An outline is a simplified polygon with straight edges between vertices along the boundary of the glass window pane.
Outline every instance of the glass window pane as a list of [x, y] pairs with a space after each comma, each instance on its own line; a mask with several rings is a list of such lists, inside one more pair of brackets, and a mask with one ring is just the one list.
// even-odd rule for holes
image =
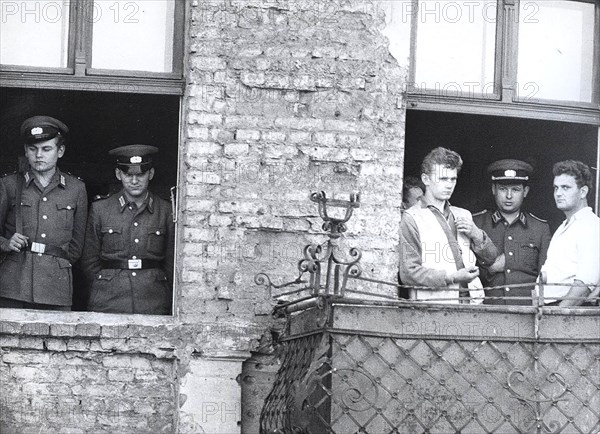
[[447, 92], [458, 91], [467, 96], [473, 94], [490, 94], [494, 92], [495, 42], [497, 5], [495, 0], [486, 0], [475, 2], [450, 2], [443, 0], [420, 0], [418, 4], [415, 70], [415, 87], [420, 88], [435, 89], [443, 95]]
[[92, 68], [156, 72], [171, 72], [173, 61], [174, 15], [175, 0], [138, 0], [134, 1], [96, 0], [94, 6], [93, 40], [92, 45]]
[[529, 1], [521, 2], [519, 21], [519, 47], [517, 80], [519, 85], [518, 90], [520, 99], [534, 98], [588, 102], [592, 102], [592, 93], [594, 26], [595, 13], [593, 4], [559, 0], [549, 1]]
[[68, 61], [69, 1], [44, 0], [8, 1], [2, 0], [0, 4], [0, 41], [0, 60], [3, 65], [13, 65], [39, 67], [66, 67]]

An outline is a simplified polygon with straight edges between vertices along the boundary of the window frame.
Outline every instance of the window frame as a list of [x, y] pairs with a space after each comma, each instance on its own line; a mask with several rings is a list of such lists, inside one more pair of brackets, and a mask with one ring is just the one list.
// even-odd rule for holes
[[595, 5], [594, 50], [592, 85], [592, 103], [583, 102], [530, 98], [519, 96], [517, 86], [519, 13], [520, 0], [497, 0], [495, 71], [494, 93], [490, 94], [444, 91], [442, 95], [437, 89], [415, 89], [415, 85], [419, 0], [412, 0], [409, 80], [406, 95], [408, 109], [443, 111], [502, 116], [529, 118], [600, 125], [600, 6], [593, 0], [568, 0], [583, 3], [589, 3]]
[[183, 95], [184, 85], [183, 75], [186, 4], [185, 0], [175, 0], [173, 39], [173, 71], [169, 73], [91, 68], [93, 23], [89, 18], [93, 15], [94, 0], [69, 0], [69, 28], [67, 54], [67, 66], [54, 68], [13, 65], [0, 65], [0, 86], [7, 87], [40, 88], [68, 90], [97, 91]]
[[502, 23], [500, 22], [502, 15], [499, 8], [502, 0], [496, 0], [497, 4], [495, 37], [494, 82], [494, 89], [492, 93], [486, 94], [479, 92], [470, 93], [466, 96], [462, 91], [444, 90], [444, 95], [440, 95], [439, 90], [428, 88], [420, 88], [415, 92], [411, 92], [410, 89], [415, 89], [416, 80], [417, 56], [417, 39], [419, 16], [419, 0], [412, 0], [410, 54], [411, 61], [409, 67], [409, 95], [422, 95], [426, 98], [428, 96], [456, 98], [466, 98], [496, 101], [501, 99], [501, 93], [499, 90], [500, 76], [502, 68], [501, 60], [501, 56], [498, 56], [501, 46], [501, 37]]

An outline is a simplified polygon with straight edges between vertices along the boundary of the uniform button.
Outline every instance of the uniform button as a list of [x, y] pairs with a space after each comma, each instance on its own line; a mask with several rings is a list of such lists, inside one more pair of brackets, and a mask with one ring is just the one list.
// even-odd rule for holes
[[529, 246], [531, 248], [535, 247], [534, 246], [534, 244], [530, 243]]
[[137, 226], [140, 224], [138, 222], [134, 222], [134, 226], [138, 227]]
[[511, 271], [512, 270], [508, 269], [507, 268], [506, 273], [510, 273]]
[[134, 239], [135, 244], [136, 243], [139, 243], [139, 239]]
[[130, 206], [127, 208], [130, 210], [134, 209]]
[[506, 226], [508, 226], [508, 223], [506, 222], [502, 223]]
[[113, 229], [109, 229], [108, 233], [112, 234], [114, 232]]
[[71, 206], [67, 206], [66, 208], [67, 210], [71, 210]]
[[47, 197], [43, 197], [42, 200], [45, 202], [48, 200]]
[[513, 256], [513, 252], [508, 252], [509, 256]]
[[43, 232], [41, 235], [42, 238], [45, 238], [46, 236], [45, 232], [44, 234]]
[[510, 288], [506, 287], [508, 288], [505, 288], [506, 292], [510, 292]]
[[508, 236], [508, 240], [512, 240], [514, 238], [512, 236]]
[[132, 272], [132, 276], [136, 277], [135, 276], [137, 275], [136, 272]]
[[162, 233], [160, 231], [156, 231], [156, 235], [160, 235]]
[[48, 219], [47, 215], [43, 215], [42, 217], [45, 221], [46, 220]]

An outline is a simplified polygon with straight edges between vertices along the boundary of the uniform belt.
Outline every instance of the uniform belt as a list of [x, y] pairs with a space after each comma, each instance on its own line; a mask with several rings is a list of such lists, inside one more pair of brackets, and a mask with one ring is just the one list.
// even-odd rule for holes
[[44, 254], [62, 258], [66, 260], [71, 261], [68, 255], [62, 248], [48, 244], [34, 242], [28, 245], [22, 250], [27, 251], [34, 253]]
[[101, 261], [103, 269], [127, 269], [132, 270], [145, 269], [160, 268], [160, 261], [143, 259], [132, 259], [128, 260], [105, 260]]

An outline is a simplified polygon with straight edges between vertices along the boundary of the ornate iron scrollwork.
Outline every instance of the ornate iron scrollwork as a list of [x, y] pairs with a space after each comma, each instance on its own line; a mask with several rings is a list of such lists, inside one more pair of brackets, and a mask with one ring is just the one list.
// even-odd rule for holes
[[[524, 423], [522, 427], [526, 433], [536, 428], [538, 432], [552, 433], [559, 432], [561, 425], [557, 420], [546, 421], [543, 416], [548, 408], [560, 401], [569, 401], [565, 398], [561, 399], [568, 391], [568, 387], [564, 378], [561, 374], [554, 372], [548, 373], [541, 382], [537, 376], [529, 376], [524, 372], [520, 370], [513, 370], [508, 374], [507, 384], [514, 397], [530, 409], [534, 417], [530, 423]], [[556, 384], [560, 385], [559, 391], [550, 395], [548, 398], [539, 398], [546, 394], [543, 388], [544, 384]], [[517, 382], [528, 385], [523, 390], [519, 390], [515, 382]], [[545, 407], [541, 404], [550, 404]]]
[[[313, 297], [328, 296], [344, 296], [348, 278], [358, 277], [363, 273], [359, 264], [362, 254], [357, 248], [350, 248], [347, 259], [340, 256], [338, 242], [340, 237], [347, 229], [345, 224], [352, 216], [354, 209], [359, 208], [359, 194], [351, 194], [349, 201], [340, 200], [327, 198], [325, 192], [311, 193], [310, 199], [319, 205], [319, 214], [324, 221], [323, 228], [327, 233], [329, 239], [323, 244], [308, 244], [303, 249], [303, 258], [299, 260], [298, 265], [299, 276], [293, 281], [278, 285], [274, 284], [268, 275], [264, 273], [257, 274], [254, 279], [256, 284], [267, 286], [270, 291], [304, 283], [309, 284], [297, 290], [271, 295], [278, 297], [295, 294], [308, 290]], [[344, 210], [341, 218], [331, 216], [331, 208], [340, 208]], [[301, 279], [307, 272], [309, 276], [308, 281]], [[294, 301], [283, 306], [288, 307]]]

